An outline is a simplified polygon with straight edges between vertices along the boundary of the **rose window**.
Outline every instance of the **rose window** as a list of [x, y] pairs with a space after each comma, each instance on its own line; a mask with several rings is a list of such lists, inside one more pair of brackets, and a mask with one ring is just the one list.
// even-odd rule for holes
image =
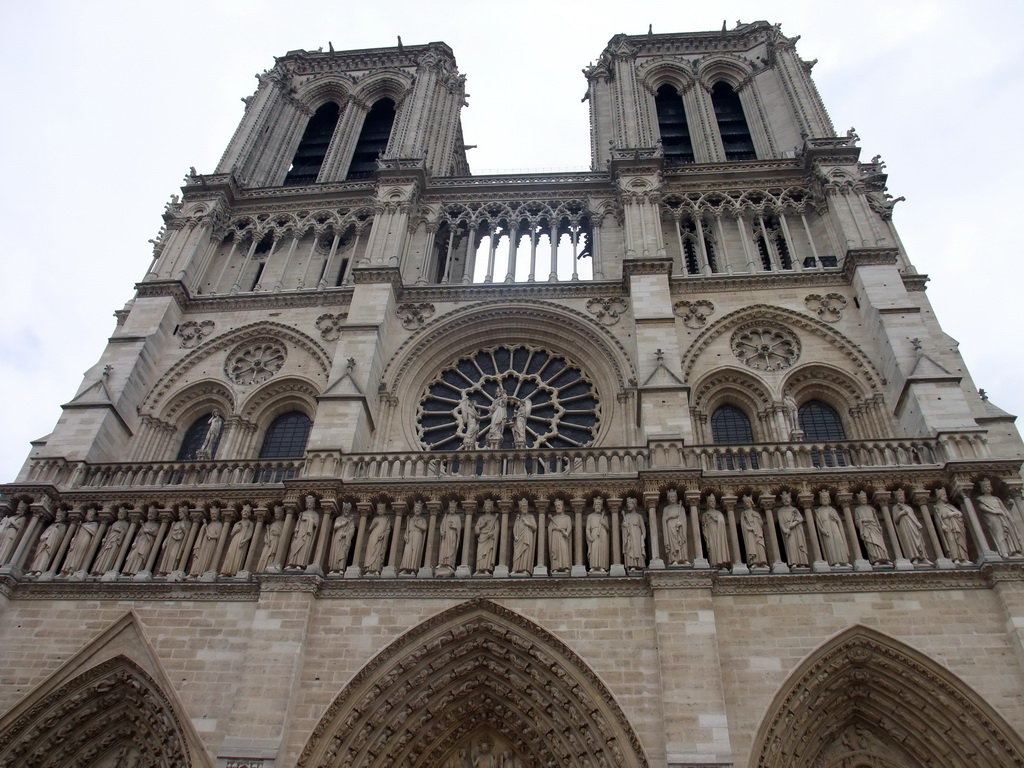
[[564, 358], [539, 348], [523, 345], [502, 345], [477, 352], [453, 362], [427, 387], [418, 410], [418, 435], [423, 446], [431, 450], [461, 450], [531, 448], [567, 448], [585, 446], [593, 442], [600, 418], [599, 404], [594, 385], [581, 369]]
[[241, 385], [258, 384], [270, 378], [282, 368], [287, 355], [284, 345], [275, 341], [264, 341], [240, 346], [228, 357], [225, 366], [225, 371], [231, 380]]
[[795, 335], [786, 329], [775, 326], [760, 325], [740, 328], [733, 334], [731, 345], [734, 355], [748, 366], [760, 371], [776, 371], [788, 368], [796, 362], [800, 354], [800, 344]]

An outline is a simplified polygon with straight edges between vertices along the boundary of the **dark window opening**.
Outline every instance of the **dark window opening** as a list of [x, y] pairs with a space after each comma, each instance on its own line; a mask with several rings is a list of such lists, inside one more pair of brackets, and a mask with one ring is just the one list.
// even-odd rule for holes
[[758, 251], [760, 256], [762, 267], [764, 271], [773, 271], [773, 266], [767, 244], [763, 236], [758, 235], [755, 240]]
[[712, 102], [727, 161], [750, 160], [757, 159], [752, 139], [739, 96], [728, 83], [721, 81], [713, 86], [711, 93]]
[[[798, 413], [799, 423], [806, 442], [823, 443], [846, 440], [845, 430], [839, 415], [834, 408], [818, 400], [812, 400], [800, 406]], [[844, 451], [833, 447], [827, 447], [823, 450], [812, 449], [811, 454], [812, 464], [816, 467], [848, 466], [849, 462]]]
[[691, 239], [688, 239], [683, 242], [684, 258], [687, 274], [699, 274], [699, 269], [695, 245]]
[[719, 272], [716, 255], [713, 242], [708, 239], [705, 234], [705, 245], [709, 267], [714, 274]]
[[826, 268], [838, 266], [838, 257], [831, 255], [827, 255], [825, 256], [821, 256], [821, 260], [822, 266]]
[[655, 101], [662, 146], [667, 165], [693, 163], [695, 159], [683, 102], [679, 93], [673, 86], [665, 84], [658, 89]]
[[340, 115], [340, 107], [331, 101], [319, 108], [309, 121], [292, 162], [292, 165], [285, 178], [284, 185], [302, 185], [315, 183], [324, 161]]
[[282, 415], [276, 418], [267, 430], [260, 453], [259, 459], [272, 459], [299, 458], [303, 456], [311, 427], [311, 421], [308, 416], [298, 411], [294, 411]]
[[[206, 437], [212, 413], [208, 413], [198, 418], [187, 430], [176, 458], [177, 461], [192, 461], [196, 458], [195, 454], [202, 446]], [[222, 430], [216, 437], [210, 449], [210, 455], [215, 457], [222, 434]]]
[[386, 151], [395, 118], [395, 102], [388, 97], [376, 102], [367, 114], [355, 149], [347, 177], [348, 180], [352, 180], [372, 177], [377, 169], [377, 157]]
[[723, 405], [714, 412], [711, 419], [714, 444], [749, 444], [753, 442], [752, 428], [748, 417], [743, 411], [733, 405]]
[[257, 262], [255, 274], [251, 290], [255, 290], [259, 285], [265, 266], [265, 262]]

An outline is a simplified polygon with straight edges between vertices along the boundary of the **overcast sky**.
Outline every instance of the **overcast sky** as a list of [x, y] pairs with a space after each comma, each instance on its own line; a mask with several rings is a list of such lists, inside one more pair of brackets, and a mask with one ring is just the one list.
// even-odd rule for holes
[[257, 74], [291, 49], [362, 48], [442, 41], [452, 46], [471, 95], [463, 120], [473, 171], [583, 168], [589, 163], [588, 120], [581, 68], [597, 57], [613, 34], [713, 30], [759, 19], [782, 24], [783, 33], [803, 36], [797, 48], [803, 58], [820, 60], [812, 74], [839, 133], [856, 126], [865, 159], [879, 153], [888, 165], [890, 193], [907, 198], [893, 217], [917, 270], [933, 277], [927, 292], [947, 333], [957, 338], [975, 380], [1002, 409], [1024, 414], [1023, 367], [1018, 321], [1024, 305], [1016, 185], [1020, 176], [1024, 94], [1023, 2], [824, 2], [642, 2], [337, 2], [247, 0], [243, 2], [0, 1], [0, 57], [6, 76], [0, 150], [9, 179], [0, 189], [0, 219], [5, 242], [0, 279], [0, 402], [0, 482], [14, 479], [29, 450], [29, 441], [48, 434], [115, 327], [112, 312], [127, 302], [148, 264], [161, 213], [189, 166], [211, 173], [243, 112], [240, 98], [254, 92]]

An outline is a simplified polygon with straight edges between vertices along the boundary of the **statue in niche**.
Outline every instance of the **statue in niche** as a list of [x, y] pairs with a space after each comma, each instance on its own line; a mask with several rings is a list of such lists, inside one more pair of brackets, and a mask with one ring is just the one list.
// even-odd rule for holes
[[958, 564], [969, 562], [966, 531], [961, 510], [948, 501], [947, 493], [944, 488], [936, 488], [935, 493], [935, 501], [933, 505], [939, 524], [939, 528], [947, 549], [949, 559]]
[[588, 548], [588, 559], [591, 572], [604, 573], [609, 570], [609, 521], [604, 509], [604, 499], [600, 496], [596, 496], [593, 501], [592, 512], [588, 515], [586, 523], [586, 537]]
[[223, 529], [220, 507], [216, 504], [211, 507], [209, 514], [209, 520], [203, 523], [193, 545], [192, 554], [192, 564], [189, 572], [190, 576], [198, 577], [213, 569], [217, 566], [213, 561], [216, 554], [217, 545]]
[[474, 532], [477, 536], [476, 565], [475, 572], [481, 574], [488, 574], [493, 572], [496, 555], [498, 532], [498, 521], [494, 511], [494, 503], [492, 499], [484, 499], [483, 504], [483, 510], [474, 526]]
[[669, 488], [666, 492], [666, 503], [662, 510], [662, 516], [666, 548], [669, 559], [669, 564], [675, 566], [683, 565], [689, 562], [687, 555], [687, 537], [685, 508], [679, 503], [677, 490]]
[[527, 446], [527, 423], [532, 411], [532, 402], [528, 396], [519, 400], [515, 410], [513, 426], [513, 437], [514, 447], [518, 449], [525, 449]]
[[90, 508], [86, 512], [84, 521], [80, 524], [73, 540], [72, 540], [66, 555], [61, 573], [65, 575], [69, 575], [84, 569], [87, 565], [86, 561], [100, 525], [96, 520], [97, 514], [95, 509]]
[[453, 573], [456, 566], [457, 553], [462, 525], [462, 521], [458, 508], [458, 501], [450, 500], [446, 512], [440, 522], [440, 529], [439, 533], [440, 541], [438, 559], [438, 570], [448, 574]]
[[508, 397], [502, 382], [498, 383], [498, 389], [489, 409], [490, 422], [487, 434], [487, 444], [489, 448], [494, 449], [500, 448], [503, 438], [508, 409]]
[[627, 497], [625, 501], [626, 509], [621, 522], [624, 564], [627, 570], [643, 570], [646, 564], [646, 527], [643, 516], [638, 510], [637, 500], [633, 497]]
[[1007, 508], [1001, 500], [992, 494], [992, 482], [984, 477], [979, 483], [981, 494], [975, 499], [979, 509], [983, 514], [987, 528], [998, 553], [1003, 557], [1021, 554], [1021, 542]]
[[289, 548], [286, 567], [290, 569], [304, 569], [309, 565], [316, 539], [319, 521], [319, 515], [316, 509], [316, 497], [308, 494], [305, 499], [305, 506], [302, 512], [298, 515]]
[[128, 575], [133, 575], [142, 571], [145, 567], [153, 545], [159, 532], [158, 511], [155, 505], [149, 505], [146, 514], [146, 520], [142, 524], [137, 532], [123, 566], [122, 573]]
[[842, 521], [837, 510], [831, 504], [831, 494], [826, 490], [820, 490], [819, 495], [820, 504], [815, 510], [815, 519], [821, 539], [823, 556], [830, 565], [848, 566], [850, 562], [849, 548], [843, 533]]
[[767, 566], [767, 555], [765, 546], [763, 522], [760, 512], [754, 508], [753, 498], [746, 494], [742, 499], [743, 508], [740, 515], [740, 525], [743, 537], [746, 554], [747, 564], [751, 566]]
[[176, 570], [179, 558], [189, 529], [188, 514], [189, 510], [186, 505], [180, 505], [177, 512], [177, 518], [170, 526], [161, 547], [161, 553], [157, 572], [161, 574], [171, 573]]
[[873, 564], [883, 564], [891, 562], [884, 539], [882, 530], [876, 515], [875, 508], [869, 504], [866, 490], [857, 492], [856, 499], [857, 503], [853, 511], [855, 524], [867, 551], [869, 561]]
[[104, 574], [114, 568], [121, 546], [130, 524], [127, 519], [128, 515], [126, 508], [120, 508], [117, 513], [115, 522], [110, 525], [103, 539], [91, 570], [93, 574]]
[[716, 498], [713, 493], [708, 493], [705, 512], [701, 515], [701, 527], [707, 546], [708, 558], [711, 566], [721, 568], [728, 567], [731, 563], [729, 548], [726, 518], [718, 508]]
[[473, 450], [477, 448], [477, 441], [480, 430], [480, 414], [477, 406], [469, 397], [468, 392], [463, 392], [458, 405], [452, 410], [457, 426], [456, 434], [462, 436], [462, 450]]
[[806, 537], [804, 530], [804, 518], [799, 509], [792, 505], [792, 494], [788, 491], [783, 491], [780, 496], [782, 504], [776, 512], [778, 522], [783, 535], [788, 564], [792, 567], [808, 567], [810, 560]]
[[5, 564], [13, 554], [16, 542], [27, 518], [28, 504], [23, 500], [18, 503], [14, 513], [0, 519], [0, 564]]
[[248, 504], [244, 504], [240, 513], [240, 519], [232, 526], [224, 562], [220, 570], [223, 575], [233, 576], [243, 569], [251, 540], [254, 532], [255, 524], [252, 520], [252, 507]]
[[789, 432], [786, 436], [786, 439], [792, 439], [792, 433], [800, 431], [798, 403], [792, 394], [791, 388], [787, 386], [783, 391], [782, 403], [784, 408], [784, 413]]
[[548, 528], [550, 559], [552, 573], [568, 572], [572, 566], [571, 544], [572, 522], [571, 518], [565, 511], [563, 500], [556, 498], [553, 503], [554, 511], [549, 521]]
[[28, 570], [29, 574], [38, 574], [43, 572], [49, 567], [51, 559], [57, 550], [67, 529], [66, 518], [66, 511], [61, 509], [56, 512], [54, 520], [42, 533], [37, 543], [35, 553]]
[[514, 537], [512, 572], [517, 575], [529, 575], [532, 571], [534, 564], [534, 550], [538, 525], [536, 517], [529, 511], [529, 499], [523, 496], [518, 503], [519, 511], [513, 526], [513, 539]]
[[267, 568], [276, 562], [277, 552], [285, 523], [285, 513], [282, 505], [278, 504], [274, 506], [273, 521], [265, 528], [263, 544], [257, 567], [258, 572], [266, 572]]
[[346, 501], [342, 503], [341, 513], [334, 520], [332, 532], [330, 571], [335, 573], [344, 571], [347, 566], [351, 544], [355, 531], [355, 522], [352, 513], [352, 504]]
[[894, 491], [895, 500], [892, 509], [892, 515], [904, 554], [913, 563], [931, 564], [927, 557], [922, 532], [922, 524], [918, 519], [913, 507], [906, 503], [905, 491], [899, 488]]
[[414, 503], [412, 513], [408, 519], [404, 539], [404, 546], [400, 566], [400, 573], [413, 574], [417, 572], [422, 561], [423, 547], [428, 525], [427, 520], [423, 513], [423, 502], [417, 499]]
[[487, 739], [483, 739], [479, 744], [477, 753], [473, 761], [472, 768], [500, 768], [497, 761], [497, 757], [492, 751], [492, 745]]
[[214, 458], [215, 448], [217, 442], [223, 429], [224, 421], [218, 409], [213, 409], [203, 441], [200, 447], [196, 450], [195, 457], [196, 460], [211, 460]]
[[379, 501], [376, 506], [376, 513], [370, 525], [367, 537], [366, 551], [364, 559], [364, 574], [379, 574], [383, 567], [391, 529], [391, 519], [387, 511], [387, 504]]

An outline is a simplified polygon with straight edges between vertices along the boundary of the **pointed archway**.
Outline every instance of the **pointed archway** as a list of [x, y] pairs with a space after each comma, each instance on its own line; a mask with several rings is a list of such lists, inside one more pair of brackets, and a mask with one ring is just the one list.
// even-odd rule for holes
[[804, 661], [773, 701], [754, 741], [751, 768], [789, 768], [794, 765], [839, 768], [853, 766], [875, 768], [1006, 768], [1024, 765], [1024, 743], [995, 710], [951, 672], [923, 654], [890, 637], [858, 625], [830, 640]]
[[48, 768], [52, 766], [88, 766], [92, 768], [123, 768], [130, 765], [151, 768], [195, 768], [210, 766], [191, 724], [177, 716], [180, 706], [167, 692], [169, 684], [134, 614], [126, 614], [65, 664], [0, 719], [0, 765], [24, 768]]
[[361, 670], [326, 710], [298, 760], [299, 768], [339, 768], [343, 766], [425, 768], [444, 766], [464, 750], [471, 763], [484, 750], [494, 754], [494, 765], [557, 765], [563, 768], [645, 768], [649, 765], [636, 735], [607, 688], [575, 653], [553, 635], [516, 613], [485, 600], [474, 600], [443, 612], [406, 633], [383, 650]]

